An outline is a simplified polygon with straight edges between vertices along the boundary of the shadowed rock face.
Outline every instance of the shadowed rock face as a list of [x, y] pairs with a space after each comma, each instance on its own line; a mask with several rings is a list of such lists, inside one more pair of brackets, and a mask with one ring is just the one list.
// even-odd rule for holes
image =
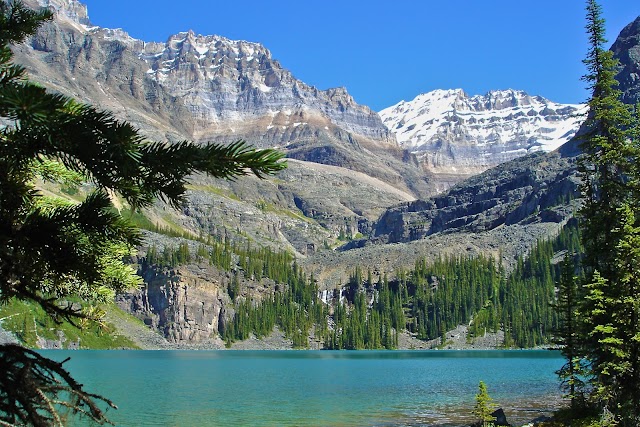
[[575, 158], [563, 158], [557, 153], [545, 154], [539, 153], [509, 162], [470, 179], [452, 189], [444, 195], [423, 201], [419, 200], [388, 209], [373, 226], [372, 241], [379, 243], [407, 242], [421, 239], [437, 233], [466, 232], [481, 232], [491, 230], [502, 225], [512, 225], [524, 222], [552, 222], [559, 223], [570, 217], [574, 213], [567, 202], [579, 196], [579, 182], [575, 165]]
[[622, 67], [618, 76], [620, 84], [620, 89], [623, 93], [623, 102], [630, 104], [635, 104], [640, 102], [640, 16], [635, 21], [626, 26], [622, 31], [611, 48], [615, 56], [620, 62]]

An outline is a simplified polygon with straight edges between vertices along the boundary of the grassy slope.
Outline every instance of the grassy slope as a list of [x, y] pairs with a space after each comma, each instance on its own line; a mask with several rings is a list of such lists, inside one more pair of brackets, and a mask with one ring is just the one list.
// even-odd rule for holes
[[[78, 347], [84, 349], [103, 349], [140, 348], [137, 344], [122, 333], [110, 322], [100, 325], [91, 321], [82, 327], [77, 327], [65, 321], [57, 323], [52, 319], [38, 306], [29, 302], [13, 300], [0, 308], [0, 321], [3, 329], [13, 333], [22, 344], [34, 348], [39, 348], [43, 340], [55, 341], [60, 342], [63, 348], [74, 347], [77, 342]], [[103, 308], [109, 313], [117, 313], [116, 316], [131, 323], [141, 322], [119, 310], [114, 304]]]

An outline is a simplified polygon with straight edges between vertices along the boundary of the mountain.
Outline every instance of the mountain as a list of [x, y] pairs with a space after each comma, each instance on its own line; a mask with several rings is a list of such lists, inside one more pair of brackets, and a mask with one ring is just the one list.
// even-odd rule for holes
[[[547, 139], [548, 144], [537, 143], [537, 152], [503, 163], [458, 184], [445, 193], [423, 200], [409, 201], [387, 209], [371, 227], [372, 233], [365, 239], [353, 242], [342, 249], [357, 251], [360, 259], [378, 251], [375, 246], [403, 242], [411, 248], [430, 248], [434, 246], [459, 248], [461, 236], [466, 236], [474, 253], [494, 253], [499, 246], [505, 265], [512, 264], [517, 256], [527, 253], [536, 239], [555, 234], [561, 226], [571, 218], [579, 205], [579, 175], [577, 169], [577, 158], [580, 154], [578, 138], [571, 138], [556, 150], [548, 152], [564, 139], [560, 125], [552, 135], [560, 136], [557, 140]], [[542, 107], [552, 109], [553, 104], [541, 98], [529, 98], [522, 92], [495, 92], [486, 97], [466, 97], [462, 91], [436, 91], [416, 98], [426, 110], [444, 111], [443, 115], [456, 117], [458, 108], [470, 113], [474, 108], [485, 111], [491, 106], [496, 109], [512, 110], [522, 104], [534, 112]], [[624, 28], [611, 48], [622, 66], [617, 77], [625, 103], [636, 103], [640, 94], [640, 17]], [[452, 126], [447, 121], [440, 122], [445, 130], [451, 126], [462, 131], [464, 127], [454, 120]], [[412, 259], [411, 252], [416, 249], [409, 249], [397, 256], [402, 259]], [[565, 106], [564, 109], [585, 113], [583, 106]], [[418, 107], [405, 106], [397, 111], [419, 111]], [[577, 130], [573, 129], [565, 135], [581, 134], [582, 129]], [[512, 245], [512, 238], [521, 239], [522, 245]], [[439, 139], [438, 132], [432, 131], [431, 139]], [[570, 123], [576, 118], [571, 117], [559, 123]], [[499, 118], [494, 118], [495, 123], [502, 123]], [[557, 113], [563, 108], [553, 108]], [[531, 112], [531, 117], [541, 117]]]
[[400, 147], [374, 111], [356, 103], [344, 88], [321, 90], [298, 80], [272, 57], [268, 49], [257, 43], [230, 40], [220, 36], [202, 36], [189, 31], [175, 34], [162, 43], [136, 40], [122, 30], [96, 27], [90, 23], [86, 6], [75, 0], [27, 0], [31, 7], [47, 6], [55, 11], [55, 20], [45, 24], [29, 42], [15, 48], [16, 60], [27, 67], [30, 78], [52, 89], [112, 111], [120, 118], [130, 121], [151, 139], [173, 141], [188, 139], [198, 142], [231, 142], [243, 138], [259, 148], [276, 147], [284, 151], [289, 159], [289, 168], [274, 179], [263, 181], [251, 178], [231, 183], [198, 176], [193, 179], [187, 208], [176, 216], [161, 205], [147, 215], [161, 225], [185, 229], [195, 235], [206, 233], [292, 250], [302, 255], [327, 242], [332, 245], [341, 232], [351, 235], [366, 231], [368, 226], [386, 207], [396, 203], [435, 194], [431, 176], [421, 168], [412, 154]]
[[484, 95], [469, 96], [461, 89], [449, 90], [437, 90], [419, 95], [413, 101], [404, 101], [380, 111], [383, 122], [396, 137], [401, 146], [416, 154], [425, 167], [436, 174], [466, 177], [476, 174], [499, 164], [535, 151], [552, 151], [571, 139], [580, 125], [586, 110], [584, 105], [558, 104], [539, 96], [531, 96], [524, 92], [514, 90], [492, 91]]
[[[322, 91], [296, 79], [274, 59], [265, 47], [257, 43], [230, 40], [220, 36], [200, 36], [191, 31], [175, 34], [164, 43], [148, 42], [134, 39], [122, 30], [91, 26], [85, 5], [73, 0], [31, 0], [29, 4], [48, 6], [57, 13], [53, 25], [45, 26], [31, 42], [29, 53], [30, 72], [48, 80], [50, 84], [75, 91], [74, 95], [113, 105], [122, 101], [159, 116], [182, 135], [199, 142], [222, 136], [228, 139], [238, 135], [260, 135], [259, 146], [282, 145], [311, 129], [320, 128], [338, 139], [346, 137], [332, 134], [338, 128], [357, 136], [381, 143], [391, 143], [388, 132], [377, 114], [365, 106], [357, 105], [343, 87]], [[143, 121], [154, 117], [137, 117], [132, 112], [130, 120]]]

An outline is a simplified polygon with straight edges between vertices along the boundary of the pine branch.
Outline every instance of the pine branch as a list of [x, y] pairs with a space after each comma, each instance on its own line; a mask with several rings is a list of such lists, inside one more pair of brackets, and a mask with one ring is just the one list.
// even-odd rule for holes
[[112, 424], [106, 417], [104, 411], [100, 406], [101, 403], [112, 408], [117, 408], [113, 402], [99, 395], [85, 391], [83, 385], [74, 380], [63, 366], [69, 359], [62, 362], [57, 362], [46, 358], [33, 351], [14, 344], [0, 345], [0, 358], [3, 362], [3, 368], [0, 372], [0, 423], [7, 425], [31, 425], [37, 427], [47, 427], [51, 425], [62, 425], [63, 417], [59, 409], [62, 395], [67, 403], [61, 406], [69, 408], [73, 414], [82, 414], [98, 424]]
[[18, 0], [3, 0], [0, 4], [0, 44], [3, 45], [22, 42], [26, 36], [34, 34], [42, 22], [52, 19], [53, 13], [46, 9], [35, 11], [25, 7], [22, 1]]

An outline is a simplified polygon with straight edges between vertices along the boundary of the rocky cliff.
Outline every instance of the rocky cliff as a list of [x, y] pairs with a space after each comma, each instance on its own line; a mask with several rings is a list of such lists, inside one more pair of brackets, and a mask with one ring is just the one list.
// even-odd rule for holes
[[229, 318], [229, 310], [233, 305], [226, 291], [226, 283], [227, 277], [214, 269], [203, 266], [192, 265], [174, 269], [160, 269], [156, 267], [142, 264], [139, 274], [145, 279], [144, 287], [138, 291], [118, 296], [116, 301], [119, 307], [141, 319], [149, 327], [159, 332], [170, 342], [188, 344], [207, 342], [219, 339], [219, 330]]
[[623, 95], [623, 101], [629, 104], [635, 104], [640, 102], [640, 16], [636, 20], [628, 25], [623, 29], [611, 48], [616, 58], [620, 61], [621, 69], [618, 78]]

